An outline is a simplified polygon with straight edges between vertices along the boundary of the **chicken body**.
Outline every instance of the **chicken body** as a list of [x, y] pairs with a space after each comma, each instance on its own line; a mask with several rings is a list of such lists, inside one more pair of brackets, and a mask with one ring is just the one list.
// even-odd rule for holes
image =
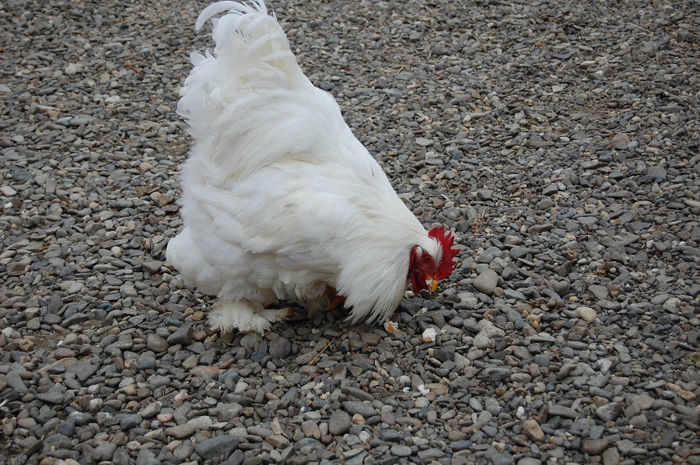
[[440, 243], [429, 234], [396, 194], [383, 171], [347, 126], [333, 97], [312, 85], [299, 68], [279, 24], [260, 1], [250, 4], [219, 2], [204, 9], [197, 22], [198, 28], [216, 13], [228, 12], [214, 22], [213, 36], [216, 43], [213, 53], [191, 55], [194, 68], [182, 88], [178, 111], [187, 120], [194, 143], [182, 174], [184, 230], [168, 243], [167, 258], [189, 282], [204, 292], [219, 297], [209, 321], [213, 327], [223, 330], [263, 331], [284, 316], [284, 312], [264, 308], [278, 300], [294, 300], [303, 305], [317, 305], [328, 285], [344, 297], [350, 321], [385, 321], [399, 304], [406, 289], [411, 251], [416, 245], [439, 261], [442, 254]]

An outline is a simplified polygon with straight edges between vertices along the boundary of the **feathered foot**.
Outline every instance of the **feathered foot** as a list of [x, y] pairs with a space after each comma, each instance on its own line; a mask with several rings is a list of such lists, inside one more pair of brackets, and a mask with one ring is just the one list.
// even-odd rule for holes
[[219, 301], [214, 310], [211, 311], [209, 318], [209, 323], [212, 328], [224, 332], [228, 332], [236, 329], [242, 332], [248, 332], [255, 331], [262, 335], [270, 326], [270, 324], [284, 319], [290, 314], [290, 309], [286, 308], [280, 309], [266, 309], [260, 304], [247, 301]]

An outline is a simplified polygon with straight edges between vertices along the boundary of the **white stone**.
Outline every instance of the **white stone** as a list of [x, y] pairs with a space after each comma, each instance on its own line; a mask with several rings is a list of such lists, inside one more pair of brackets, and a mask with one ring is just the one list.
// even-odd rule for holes
[[583, 306], [581, 306], [576, 309], [576, 311], [579, 317], [580, 318], [588, 322], [590, 322], [594, 321], [597, 316], [597, 314], [595, 310], [589, 307]]

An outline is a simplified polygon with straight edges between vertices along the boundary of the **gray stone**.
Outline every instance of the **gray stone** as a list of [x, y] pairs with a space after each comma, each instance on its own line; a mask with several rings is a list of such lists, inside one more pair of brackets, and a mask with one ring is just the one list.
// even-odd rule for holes
[[423, 463], [428, 463], [433, 460], [437, 459], [444, 456], [445, 454], [443, 451], [437, 448], [428, 448], [430, 449], [420, 450], [418, 453], [419, 460], [420, 458]]
[[541, 465], [542, 463], [539, 459], [530, 457], [522, 457], [517, 463], [517, 465]]
[[517, 259], [525, 256], [530, 252], [528, 248], [520, 246], [515, 246], [510, 249], [509, 253], [512, 259]]
[[610, 298], [609, 297], [609, 292], [607, 287], [593, 284], [588, 287], [589, 292], [591, 292], [598, 300], [602, 300]]
[[450, 443], [450, 449], [455, 452], [456, 452], [469, 449], [473, 444], [471, 441], [467, 440], [461, 440]]
[[630, 143], [630, 139], [628, 135], [623, 133], [619, 133], [614, 136], [612, 140], [612, 145], [615, 149], [622, 150], [627, 148]]
[[168, 347], [168, 342], [164, 338], [159, 336], [155, 334], [149, 334], [147, 338], [146, 344], [148, 349], [153, 351], [157, 353], [166, 351]]
[[233, 449], [237, 447], [240, 441], [238, 437], [226, 434], [217, 436], [205, 440], [196, 444], [195, 447], [195, 452], [201, 457], [205, 459], [212, 459], [218, 457], [226, 457]]
[[541, 442], [545, 440], [545, 436], [538, 422], [534, 419], [529, 419], [523, 422], [523, 430], [528, 437], [537, 442]]
[[350, 415], [346, 412], [342, 410], [335, 410], [331, 415], [329, 419], [328, 425], [328, 429], [330, 433], [334, 435], [338, 435], [346, 433], [350, 428], [352, 424]]
[[614, 421], [620, 414], [622, 410], [622, 406], [618, 403], [614, 402], [611, 402], [600, 407], [596, 409], [595, 413], [601, 420], [606, 421]]
[[405, 445], [399, 444], [395, 444], [391, 446], [390, 451], [391, 454], [398, 457], [408, 457], [412, 455], [412, 451], [411, 448]]
[[28, 392], [28, 389], [22, 378], [20, 376], [18, 372], [14, 371], [10, 371], [6, 376], [6, 382], [7, 386], [20, 393], [23, 394]]
[[93, 375], [97, 372], [98, 368], [97, 366], [85, 361], [79, 360], [70, 365], [67, 370], [69, 373], [73, 373], [80, 382], [84, 382]]
[[287, 357], [291, 352], [291, 342], [287, 339], [283, 337], [279, 337], [272, 340], [269, 345], [269, 353], [270, 357], [274, 360], [278, 360]]
[[346, 401], [342, 403], [342, 405], [344, 410], [347, 411], [350, 415], [359, 414], [366, 418], [371, 416], [376, 415], [376, 410], [371, 402], [365, 401]]
[[662, 182], [666, 180], [666, 170], [662, 166], [658, 165], [653, 165], [648, 167], [646, 175], [654, 182]]
[[186, 326], [179, 329], [173, 333], [167, 338], [167, 342], [169, 346], [179, 345], [186, 346], [192, 343], [193, 339], [193, 330], [191, 326]]
[[[320, 429], [317, 422], [314, 420], [307, 420], [301, 424], [301, 428], [306, 437], [317, 439], [320, 439], [321, 435]], [[387, 431], [395, 431], [393, 430], [384, 430]]]
[[611, 447], [603, 452], [603, 465], [618, 465], [620, 462], [620, 456], [618, 451], [616, 447]]
[[178, 439], [182, 439], [187, 437], [191, 435], [196, 431], [196, 427], [188, 423], [182, 424], [166, 428], [164, 432], [168, 435], [172, 436]]
[[498, 283], [498, 276], [496, 272], [490, 269], [486, 269], [473, 280], [473, 284], [476, 289], [488, 295], [492, 294]]
[[101, 444], [94, 448], [92, 452], [93, 457], [98, 461], [111, 461], [118, 445], [114, 443], [104, 443], [106, 444]]
[[569, 407], [564, 406], [557, 404], [555, 404], [549, 407], [549, 416], [556, 416], [573, 419], [577, 417], [576, 411]]
[[654, 399], [646, 393], [633, 396], [631, 401], [633, 405], [637, 406], [641, 411], [650, 409], [652, 407]]
[[609, 446], [610, 442], [606, 437], [602, 439], [587, 439], [583, 440], [581, 450], [585, 453], [591, 455], [599, 455]]
[[512, 370], [508, 367], [486, 367], [482, 372], [482, 377], [487, 380], [493, 382], [499, 381], [503, 381], [511, 375]]
[[54, 387], [43, 393], [37, 393], [37, 398], [45, 402], [58, 405], [64, 403], [64, 394], [62, 390], [58, 387]]
[[383, 429], [380, 434], [382, 441], [393, 442], [400, 442], [403, 438], [402, 434], [398, 431], [394, 429]]
[[161, 461], [157, 459], [154, 453], [148, 448], [141, 448], [138, 453], [136, 461], [136, 465], [160, 465]]
[[123, 430], [127, 430], [135, 426], [139, 425], [142, 419], [141, 415], [135, 414], [121, 414], [118, 415], [120, 427]]
[[507, 452], [498, 453], [492, 446], [486, 451], [485, 456], [490, 463], [494, 465], [514, 465], [515, 461], [511, 454]]
[[484, 349], [491, 347], [493, 345], [493, 341], [489, 337], [482, 333], [478, 333], [474, 338], [473, 344], [475, 348]]

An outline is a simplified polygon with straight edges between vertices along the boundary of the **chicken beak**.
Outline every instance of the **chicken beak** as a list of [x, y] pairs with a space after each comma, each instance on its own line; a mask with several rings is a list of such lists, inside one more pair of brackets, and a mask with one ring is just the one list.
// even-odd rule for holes
[[438, 281], [431, 277], [428, 277], [425, 282], [428, 289], [431, 293], [436, 291], [436, 290], [438, 286]]

